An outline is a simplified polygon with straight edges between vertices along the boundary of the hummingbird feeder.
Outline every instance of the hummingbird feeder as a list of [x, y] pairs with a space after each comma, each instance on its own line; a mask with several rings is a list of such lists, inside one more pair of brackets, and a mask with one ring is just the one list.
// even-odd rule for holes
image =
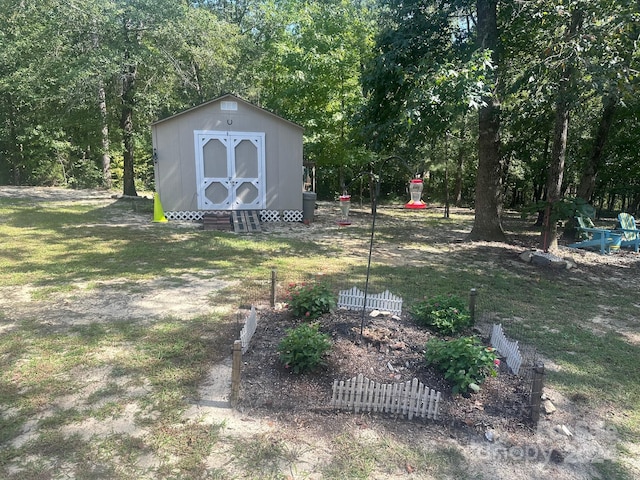
[[341, 214], [341, 219], [337, 222], [339, 226], [343, 226], [352, 225], [348, 218], [350, 207], [350, 195], [340, 195], [339, 199]]
[[405, 204], [405, 208], [412, 209], [425, 209], [426, 205], [421, 199], [423, 188], [423, 179], [412, 179], [409, 185], [409, 190], [411, 198], [409, 202]]

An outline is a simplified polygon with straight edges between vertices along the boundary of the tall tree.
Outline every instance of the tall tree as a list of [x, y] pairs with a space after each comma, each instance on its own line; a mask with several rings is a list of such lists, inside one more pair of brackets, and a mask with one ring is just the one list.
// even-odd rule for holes
[[469, 237], [474, 240], [504, 241], [505, 237], [501, 222], [503, 164], [500, 149], [500, 101], [498, 95], [499, 87], [498, 83], [500, 63], [498, 46], [499, 36], [497, 21], [497, 0], [477, 0], [477, 39], [479, 49], [491, 51], [491, 58], [495, 69], [494, 73], [493, 92], [484, 98], [484, 105], [480, 107], [478, 118], [478, 169], [476, 179], [475, 206], [475, 216], [473, 228]]
[[61, 51], [66, 50], [63, 38], [58, 34], [59, 26], [56, 13], [56, 1], [18, 2], [3, 1], [0, 5], [0, 93], [0, 116], [0, 155], [6, 176], [3, 180], [18, 184], [50, 183], [64, 183], [68, 166], [65, 162], [70, 146], [59, 120], [63, 112], [60, 108], [62, 83], [60, 63], [56, 61]]
[[277, 2], [277, 11], [273, 10], [274, 5], [266, 5], [265, 15], [276, 28], [266, 38], [262, 68], [260, 100], [263, 106], [305, 127], [305, 159], [336, 175], [323, 175], [324, 178], [337, 180], [326, 186], [336, 193], [340, 188], [339, 178], [343, 169], [357, 169], [360, 151], [351, 141], [352, 124], [350, 120], [363, 102], [360, 80], [362, 59], [369, 51], [373, 26], [371, 14], [362, 4], [346, 0], [332, 0], [325, 2], [315, 2], [303, 0]]
[[477, 81], [484, 58], [473, 58], [471, 22], [464, 22], [472, 16], [464, 7], [463, 2], [441, 2], [418, 0], [405, 1], [389, 0], [388, 9], [381, 12], [383, 28], [377, 38], [374, 57], [366, 65], [363, 86], [368, 98], [362, 117], [364, 131], [371, 139], [369, 143], [374, 150], [398, 150], [404, 148], [408, 151], [424, 145], [424, 137], [439, 137], [448, 128], [451, 121], [464, 115], [469, 107], [477, 104], [481, 93], [476, 90], [481, 83]]
[[510, 21], [505, 39], [507, 65], [505, 90], [512, 95], [509, 102], [510, 155], [530, 160], [524, 164], [530, 170], [534, 200], [538, 200], [541, 189], [536, 186], [540, 160], [545, 158], [545, 139], [550, 138], [548, 161], [544, 164], [545, 174], [544, 191], [548, 201], [547, 220], [540, 238], [540, 247], [554, 249], [557, 244], [556, 226], [558, 203], [563, 196], [575, 194], [577, 185], [580, 194], [591, 196], [597, 184], [596, 178], [605, 161], [604, 147], [610, 131], [608, 127], [619, 105], [617, 98], [620, 87], [629, 83], [627, 70], [629, 53], [633, 50], [628, 40], [632, 15], [629, 10], [633, 3], [626, 0], [587, 1], [581, 0], [559, 2], [542, 0], [515, 3], [510, 6]]
[[108, 115], [106, 95], [105, 87], [103, 83], [98, 84], [98, 106], [100, 114], [101, 129], [101, 153], [102, 175], [102, 185], [109, 190], [112, 186], [111, 159], [110, 147]]
[[153, 70], [150, 74], [155, 88], [148, 93], [158, 98], [161, 116], [169, 115], [227, 93], [234, 93], [255, 101], [255, 80], [258, 75], [258, 64], [261, 48], [251, 35], [243, 34], [240, 25], [221, 20], [217, 13], [207, 8], [190, 8], [185, 12], [183, 21], [163, 24], [154, 38], [159, 54], [153, 58]]
[[601, 169], [605, 158], [604, 153], [605, 147], [618, 105], [619, 100], [617, 91], [613, 90], [603, 97], [603, 107], [590, 152], [585, 162], [577, 189], [576, 196], [590, 202], [595, 190], [597, 174]]
[[[463, 151], [464, 135], [455, 133], [464, 130], [465, 118], [473, 116], [491, 87], [490, 74], [493, 67], [487, 52], [478, 52], [475, 43], [476, 17], [474, 3], [469, 1], [445, 2], [414, 0], [408, 2], [392, 0], [388, 2], [388, 11], [383, 11], [383, 28], [377, 38], [375, 54], [366, 67], [363, 82], [367, 103], [360, 116], [365, 144], [377, 152], [402, 156], [409, 164], [418, 165], [433, 172], [430, 184], [432, 192], [436, 182], [444, 181], [442, 192], [449, 192], [448, 182], [438, 172], [448, 172], [448, 156], [451, 151]], [[474, 149], [464, 148], [463, 156], [458, 163], [460, 172], [465, 164], [474, 164], [475, 158]]]
[[617, 112], [632, 104], [637, 96], [637, 69], [638, 53], [637, 42], [640, 35], [640, 26], [637, 21], [640, 14], [640, 3], [626, 0], [615, 0], [601, 7], [596, 14], [597, 21], [590, 34], [592, 41], [586, 42], [587, 51], [592, 60], [592, 65], [589, 72], [596, 94], [601, 97], [601, 106], [596, 117], [596, 123], [593, 128], [594, 133], [591, 145], [584, 158], [577, 190], [577, 196], [589, 201], [593, 198], [597, 183], [597, 177], [606, 162], [606, 147]]

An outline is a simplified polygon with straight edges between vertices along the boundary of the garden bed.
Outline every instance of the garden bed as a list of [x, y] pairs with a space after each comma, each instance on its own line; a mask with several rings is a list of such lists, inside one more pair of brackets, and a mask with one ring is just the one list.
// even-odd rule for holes
[[[416, 378], [429, 387], [442, 393], [439, 422], [455, 427], [472, 428], [479, 433], [498, 426], [504, 431], [528, 430], [530, 425], [527, 394], [529, 387], [521, 377], [509, 373], [505, 362], [501, 362], [499, 374], [486, 379], [478, 393], [452, 396], [452, 386], [438, 369], [426, 365], [424, 358], [425, 343], [435, 335], [417, 324], [409, 315], [366, 317], [363, 331], [360, 335], [362, 317], [360, 312], [341, 310], [322, 315], [317, 321], [320, 331], [329, 335], [333, 345], [323, 366], [310, 373], [296, 374], [279, 361], [277, 347], [288, 330], [304, 322], [294, 318], [287, 310], [275, 311], [261, 311], [257, 329], [248, 352], [243, 357], [242, 386], [238, 407], [297, 423], [309, 421], [310, 415], [335, 416], [335, 411], [330, 406], [333, 380], [348, 380], [360, 374], [374, 381], [385, 383], [405, 382]], [[484, 345], [488, 345], [488, 338], [483, 338]]]

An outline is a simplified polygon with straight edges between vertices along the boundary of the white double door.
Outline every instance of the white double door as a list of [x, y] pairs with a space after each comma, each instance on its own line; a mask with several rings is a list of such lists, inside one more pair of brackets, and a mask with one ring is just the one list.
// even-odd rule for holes
[[265, 164], [264, 151], [265, 133], [210, 131], [194, 131], [198, 206], [199, 210], [249, 210], [265, 208]]

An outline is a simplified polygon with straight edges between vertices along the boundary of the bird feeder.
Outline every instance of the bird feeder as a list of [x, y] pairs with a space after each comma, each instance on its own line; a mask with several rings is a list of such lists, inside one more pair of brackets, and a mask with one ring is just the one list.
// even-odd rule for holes
[[412, 209], [422, 209], [426, 208], [426, 204], [421, 200], [421, 197], [423, 189], [423, 179], [412, 179], [409, 186], [409, 190], [411, 198], [409, 202], [405, 204], [405, 208]]
[[338, 220], [338, 225], [342, 226], [346, 226], [351, 224], [348, 217], [350, 208], [350, 195], [341, 195], [339, 198], [341, 217], [339, 221]]

